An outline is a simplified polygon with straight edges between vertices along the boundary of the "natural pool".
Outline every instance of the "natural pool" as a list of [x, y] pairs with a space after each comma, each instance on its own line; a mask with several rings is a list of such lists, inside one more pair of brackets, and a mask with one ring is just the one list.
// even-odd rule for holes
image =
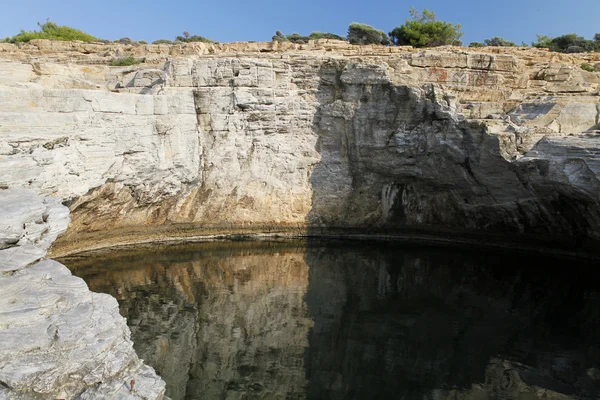
[[285, 241], [240, 242], [199, 243], [182, 246], [153, 246], [60, 260], [95, 291], [109, 293], [118, 298], [122, 315], [127, 317], [135, 348], [141, 358], [154, 367], [167, 383], [167, 395], [173, 399], [532, 399], [600, 398], [600, 273], [597, 263], [510, 252], [474, 252], [444, 248], [412, 247], [397, 242]]

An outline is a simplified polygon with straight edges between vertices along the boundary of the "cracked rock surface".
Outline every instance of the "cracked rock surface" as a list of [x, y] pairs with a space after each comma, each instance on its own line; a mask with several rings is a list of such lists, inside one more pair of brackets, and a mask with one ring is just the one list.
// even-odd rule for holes
[[[174, 235], [253, 231], [319, 232], [334, 229], [423, 232], [452, 239], [464, 237], [550, 248], [595, 252], [600, 239], [599, 148], [600, 73], [581, 70], [580, 64], [600, 62], [598, 54], [566, 55], [535, 49], [469, 49], [453, 47], [423, 50], [400, 47], [356, 46], [334, 41], [314, 41], [304, 46], [257, 43], [216, 45], [136, 46], [36, 42], [24, 46], [0, 45], [0, 121], [0, 186], [30, 188], [68, 201], [73, 223], [54, 247], [65, 252], [107, 244]], [[146, 57], [146, 63], [130, 67], [111, 67], [106, 64], [115, 53]]]
[[[59, 234], [65, 231], [69, 222], [69, 211], [56, 197], [40, 197], [32, 190], [18, 188], [14, 189], [0, 189], [0, 295], [0, 399], [83, 398], [130, 398], [161, 399], [164, 393], [164, 383], [150, 367], [144, 365], [133, 349], [125, 319], [119, 313], [117, 301], [109, 295], [91, 292], [83, 280], [72, 275], [68, 268], [58, 262], [44, 258], [49, 247]], [[131, 392], [123, 384], [136, 379], [135, 391]]]

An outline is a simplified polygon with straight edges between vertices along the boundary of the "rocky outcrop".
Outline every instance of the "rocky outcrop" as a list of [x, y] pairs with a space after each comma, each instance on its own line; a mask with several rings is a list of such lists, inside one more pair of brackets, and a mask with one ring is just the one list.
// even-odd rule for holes
[[[66, 398], [118, 398], [159, 399], [163, 397], [165, 385], [152, 368], [143, 364], [134, 351], [125, 319], [119, 313], [117, 301], [109, 295], [91, 292], [83, 280], [72, 275], [65, 265], [44, 258], [48, 249], [58, 235], [66, 230], [69, 222], [69, 213], [58, 197], [40, 197], [30, 189], [0, 189], [0, 366], [0, 399]], [[137, 382], [132, 393], [127, 387], [132, 378]]]
[[[72, 210], [72, 225], [54, 248], [59, 253], [120, 242], [214, 233], [269, 232], [320, 233], [338, 229], [358, 231], [425, 233], [447, 238], [550, 247], [595, 252], [600, 233], [600, 217], [597, 156], [600, 74], [581, 70], [581, 61], [592, 62], [597, 55], [563, 55], [535, 49], [486, 49], [478, 52], [459, 48], [420, 51], [397, 47], [359, 47], [333, 41], [314, 41], [305, 46], [257, 43], [224, 45], [116, 46], [38, 41], [25, 46], [3, 45], [0, 81], [0, 180], [2, 185], [27, 187], [63, 198]], [[109, 59], [128, 54], [146, 56], [148, 63], [130, 67], [107, 67]]]

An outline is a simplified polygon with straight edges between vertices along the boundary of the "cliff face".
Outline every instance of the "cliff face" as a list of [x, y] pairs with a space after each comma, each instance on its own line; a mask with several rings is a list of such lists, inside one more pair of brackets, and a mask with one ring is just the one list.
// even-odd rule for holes
[[[69, 202], [73, 222], [57, 246], [65, 250], [103, 243], [147, 238], [154, 234], [142, 231], [152, 225], [157, 236], [253, 230], [293, 230], [299, 233], [334, 228], [410, 231], [461, 236], [486, 234], [504, 240], [543, 240], [573, 248], [592, 248], [600, 236], [598, 137], [600, 74], [579, 69], [581, 61], [594, 62], [592, 54], [585, 59], [537, 50], [504, 50], [506, 54], [451, 48], [422, 51], [403, 48], [357, 47], [327, 41], [283, 48], [276, 44], [254, 44], [122, 47], [74, 44], [52, 44], [42, 41], [18, 49], [10, 44], [0, 47], [0, 114], [0, 185], [31, 187], [45, 194], [55, 194]], [[146, 56], [147, 64], [130, 67], [103, 67], [109, 57], [131, 53]], [[78, 64], [61, 64], [67, 58]]]

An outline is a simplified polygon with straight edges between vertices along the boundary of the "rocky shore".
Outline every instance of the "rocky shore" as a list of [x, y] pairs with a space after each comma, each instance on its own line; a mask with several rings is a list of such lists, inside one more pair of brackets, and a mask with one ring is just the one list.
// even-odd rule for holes
[[[116, 300], [110, 295], [91, 292], [83, 280], [75, 276], [62, 264], [45, 258], [48, 249], [58, 235], [66, 230], [69, 222], [69, 211], [57, 197], [41, 197], [27, 188], [0, 189], [0, 399], [70, 399], [76, 397], [83, 399], [111, 398], [152, 399], [164, 398], [165, 385], [152, 368], [143, 364], [134, 351], [126, 321], [120, 314]], [[133, 379], [135, 383], [133, 391], [128, 390]]]

